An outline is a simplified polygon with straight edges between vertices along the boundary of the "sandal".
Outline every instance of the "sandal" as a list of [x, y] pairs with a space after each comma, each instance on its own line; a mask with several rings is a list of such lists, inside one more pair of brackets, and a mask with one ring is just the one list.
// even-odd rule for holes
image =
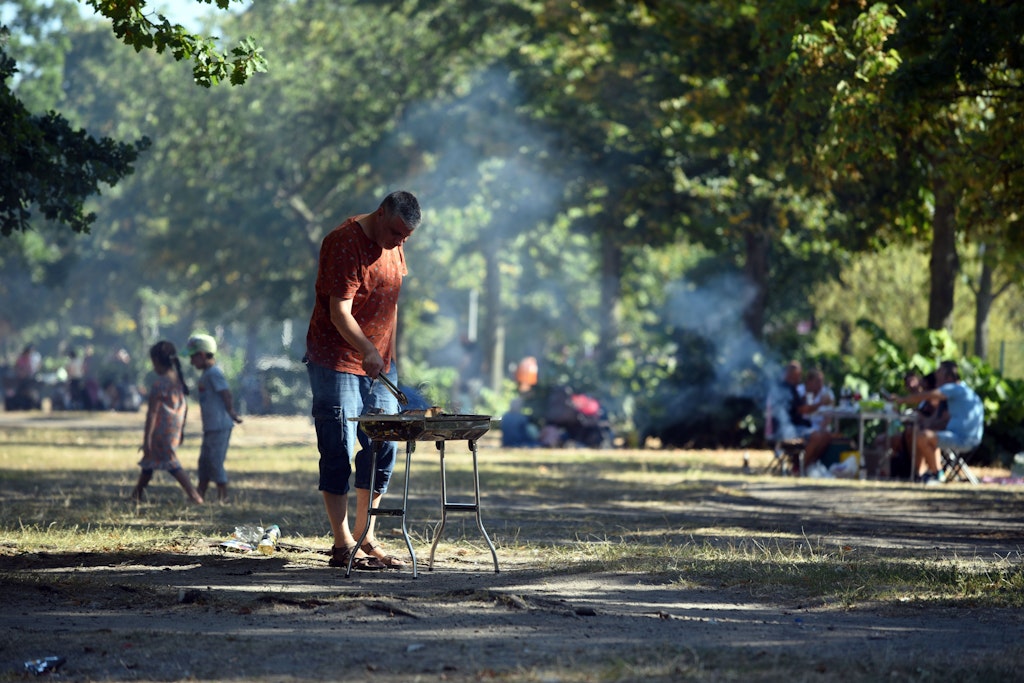
[[[364, 542], [359, 548], [366, 553], [372, 558], [383, 564], [386, 569], [400, 569], [404, 567], [406, 563], [400, 558], [387, 554], [380, 546], [374, 543]], [[375, 552], [381, 552], [382, 556], [375, 555]]]
[[[351, 556], [358, 550], [354, 545], [350, 547], [343, 548], [331, 547], [331, 556], [328, 562], [329, 566], [333, 567], [348, 568]], [[369, 556], [355, 557], [352, 561], [352, 569], [356, 570], [371, 571], [377, 571], [385, 569], [386, 565], [375, 557]]]

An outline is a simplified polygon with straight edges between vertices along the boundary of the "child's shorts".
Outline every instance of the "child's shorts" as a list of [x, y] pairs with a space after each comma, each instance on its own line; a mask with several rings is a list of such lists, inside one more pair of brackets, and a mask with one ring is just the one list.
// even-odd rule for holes
[[210, 481], [219, 485], [226, 485], [228, 481], [225, 465], [226, 454], [228, 450], [232, 429], [223, 429], [225, 430], [204, 431], [202, 441], [198, 464], [198, 478], [203, 481]]

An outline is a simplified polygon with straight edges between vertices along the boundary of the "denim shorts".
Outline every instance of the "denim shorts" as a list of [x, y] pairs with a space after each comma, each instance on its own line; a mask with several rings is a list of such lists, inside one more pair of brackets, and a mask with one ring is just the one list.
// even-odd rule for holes
[[956, 433], [948, 430], [944, 430], [935, 432], [939, 448], [960, 452], [972, 450], [980, 444], [972, 440], [968, 440]]
[[231, 437], [232, 429], [204, 431], [203, 433], [198, 464], [198, 477], [200, 481], [206, 481], [221, 485], [225, 485], [229, 482], [224, 464]]
[[[397, 400], [381, 382], [373, 383], [369, 377], [335, 371], [308, 361], [307, 366], [312, 394], [312, 412], [320, 457], [319, 464], [319, 490], [336, 495], [348, 494], [353, 460], [355, 464], [355, 488], [369, 490], [372, 449], [376, 450], [377, 465], [374, 486], [376, 494], [386, 492], [396, 458], [398, 446], [395, 442], [371, 441], [352, 419], [379, 408], [384, 414], [396, 414], [399, 408]], [[397, 383], [397, 368], [393, 362], [388, 377]]]

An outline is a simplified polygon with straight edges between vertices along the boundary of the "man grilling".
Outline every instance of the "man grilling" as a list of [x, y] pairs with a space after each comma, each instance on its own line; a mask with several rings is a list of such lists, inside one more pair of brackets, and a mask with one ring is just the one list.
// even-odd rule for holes
[[[422, 221], [418, 200], [410, 192], [396, 191], [386, 196], [374, 212], [350, 217], [326, 236], [321, 245], [315, 288], [315, 302], [307, 335], [306, 359], [312, 394], [312, 410], [319, 452], [319, 483], [334, 538], [329, 566], [347, 568], [351, 559], [354, 570], [400, 569], [405, 561], [388, 554], [374, 539], [372, 515], [366, 514], [370, 504], [376, 507], [389, 482], [397, 453], [395, 442], [372, 442], [350, 419], [371, 411], [394, 413], [398, 410], [397, 400], [381, 383], [372, 381], [382, 374], [398, 384], [395, 356], [397, 305], [403, 278], [407, 273], [403, 244]], [[354, 459], [357, 506], [355, 531], [350, 530], [348, 520], [348, 492]], [[374, 459], [372, 449], [377, 450], [374, 492], [370, 491], [370, 467]], [[356, 547], [356, 539], [366, 529], [363, 545]]]

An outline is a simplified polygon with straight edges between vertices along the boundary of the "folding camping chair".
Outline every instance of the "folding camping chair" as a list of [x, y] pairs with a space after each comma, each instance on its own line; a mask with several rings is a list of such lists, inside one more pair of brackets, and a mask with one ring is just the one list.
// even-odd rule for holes
[[954, 480], [964, 481], [976, 485], [980, 483], [978, 478], [972, 471], [966, 461], [966, 457], [973, 453], [976, 448], [962, 450], [942, 448], [941, 450], [942, 466], [945, 473], [945, 480], [947, 483]]

